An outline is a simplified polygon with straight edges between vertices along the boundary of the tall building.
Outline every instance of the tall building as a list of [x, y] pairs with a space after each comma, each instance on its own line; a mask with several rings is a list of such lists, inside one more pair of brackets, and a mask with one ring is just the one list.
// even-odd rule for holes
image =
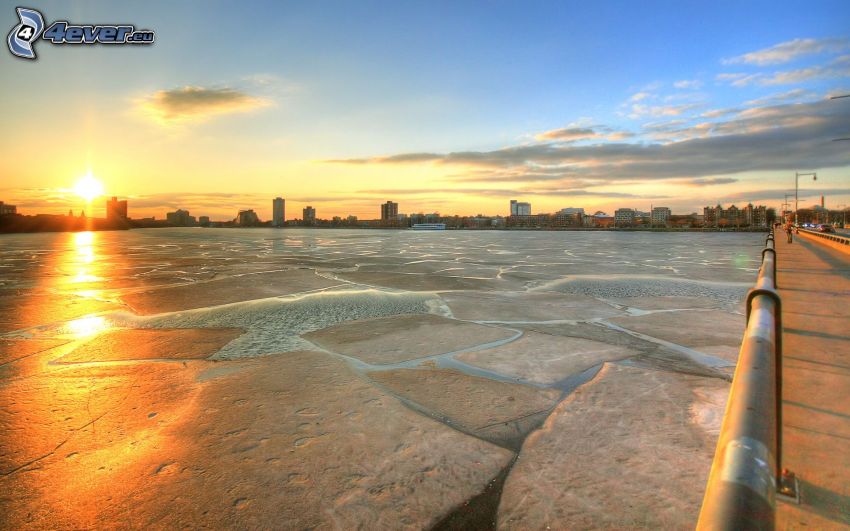
[[308, 206], [303, 209], [303, 216], [302, 218], [304, 223], [308, 223], [311, 224], [315, 222], [316, 218], [316, 209], [311, 206]]
[[209, 226], [211, 221], [209, 216], [201, 216], [198, 218], [199, 224], [203, 227], [207, 227]]
[[278, 197], [273, 200], [273, 214], [272, 225], [276, 227], [280, 227], [284, 226], [285, 222], [285, 201], [282, 197]]
[[519, 202], [516, 200], [510, 200], [510, 216], [531, 216], [531, 207], [530, 203], [526, 202]]
[[0, 215], [9, 215], [17, 213], [15, 205], [6, 204], [0, 200]]
[[128, 204], [127, 200], [118, 201], [114, 195], [111, 199], [106, 202], [106, 218], [109, 220], [126, 220], [128, 217]]
[[[769, 222], [768, 218], [767, 207], [763, 205], [759, 205], [753, 209], [752, 226], [763, 227], [765, 228], [769, 226]], [[775, 211], [773, 215], [775, 216]]]
[[667, 207], [653, 207], [651, 213], [651, 223], [654, 225], [662, 225], [666, 226], [668, 224], [671, 214], [671, 210]]
[[381, 220], [385, 222], [390, 221], [396, 221], [398, 217], [398, 203], [388, 201], [381, 205]]
[[178, 209], [177, 211], [168, 213], [166, 215], [166, 219], [168, 224], [176, 226], [192, 226], [196, 225], [196, 220], [194, 216], [191, 216], [187, 210]]
[[634, 224], [636, 216], [635, 210], [628, 208], [620, 208], [615, 211], [614, 216], [614, 221], [616, 226], [630, 226]]

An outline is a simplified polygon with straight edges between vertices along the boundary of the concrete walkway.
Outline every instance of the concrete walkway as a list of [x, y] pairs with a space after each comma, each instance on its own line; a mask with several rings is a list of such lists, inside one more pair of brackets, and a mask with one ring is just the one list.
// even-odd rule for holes
[[782, 529], [850, 529], [850, 254], [828, 247], [810, 236], [795, 236], [793, 244], [786, 244], [784, 233], [777, 233], [779, 292], [782, 298], [783, 340], [784, 345], [783, 466], [796, 473], [800, 482], [801, 505], [780, 501], [777, 505], [777, 528]]

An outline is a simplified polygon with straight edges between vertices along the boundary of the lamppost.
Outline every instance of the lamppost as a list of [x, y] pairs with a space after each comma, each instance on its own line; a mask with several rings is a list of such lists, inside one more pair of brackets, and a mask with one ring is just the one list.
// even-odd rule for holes
[[784, 205], [785, 205], [783, 212], [783, 217], [786, 219], [784, 220], [787, 224], [788, 220], [788, 207], [790, 207], [789, 197], [793, 196], [791, 195], [793, 194], [785, 194], [785, 201]]
[[842, 228], [846, 227], [846, 209], [847, 205], [846, 204], [842, 204], [840, 205], [836, 205], [836, 207], [842, 209]]
[[796, 173], [795, 182], [795, 221], [799, 226], [798, 207], [798, 197], [799, 181], [799, 177], [804, 176], [813, 176], [813, 180], [815, 181], [817, 180], [817, 176], [816, 172], [802, 173], [798, 172]]

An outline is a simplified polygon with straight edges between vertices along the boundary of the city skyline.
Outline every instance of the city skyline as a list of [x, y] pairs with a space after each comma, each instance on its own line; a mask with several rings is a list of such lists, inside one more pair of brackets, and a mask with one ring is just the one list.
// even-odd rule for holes
[[[491, 212], [471, 214], [448, 213], [433, 209], [427, 209], [407, 212], [403, 211], [399, 212], [399, 203], [390, 200], [376, 205], [377, 215], [366, 215], [361, 219], [385, 221], [419, 215], [438, 215], [444, 217], [471, 217], [482, 216], [487, 217], [532, 216], [545, 215], [549, 216], [582, 214], [610, 216], [607, 212], [590, 208], [571, 206], [548, 211], [539, 211], [533, 212], [531, 203], [511, 199], [503, 212]], [[80, 216], [126, 219], [169, 219], [173, 216], [197, 217], [191, 215], [192, 207], [185, 205], [172, 211], [146, 217], [129, 215], [129, 199], [118, 200], [116, 196], [97, 196], [91, 200], [85, 200], [86, 208], [80, 209]], [[312, 214], [312, 219], [328, 220], [339, 217], [359, 217], [350, 213], [345, 216], [337, 214], [325, 217], [317, 216], [315, 207], [307, 204], [302, 210], [302, 217], [285, 215], [285, 198], [278, 196], [273, 198], [269, 216], [264, 216], [256, 213], [262, 208], [247, 208], [231, 205], [231, 210], [236, 209], [236, 216], [225, 215], [216, 219], [208, 215], [202, 215], [197, 219], [204, 218], [219, 222], [237, 221], [243, 213], [249, 212], [257, 216], [260, 221], [268, 221], [274, 226], [283, 226], [283, 222], [304, 220], [303, 214], [309, 210]], [[726, 206], [734, 209], [738, 204], [718, 202], [710, 202], [692, 211], [674, 211], [667, 206], [650, 204], [645, 211], [631, 203], [627, 205], [617, 204], [611, 212], [631, 210], [638, 215], [650, 215], [659, 210], [667, 210], [666, 215], [688, 216], [699, 215], [704, 209]], [[0, 200], [0, 205], [13, 210], [3, 213], [16, 213], [20, 215], [47, 215], [60, 216], [64, 214], [55, 212], [21, 212], [17, 206]], [[850, 210], [849, 205], [840, 205], [836, 208], [825, 207], [817, 202], [810, 205], [803, 204], [801, 210], [819, 209], [830, 211]], [[744, 199], [738, 202], [744, 209], [747, 205], [753, 206], [755, 202]], [[766, 205], [756, 205], [779, 212], [784, 209]], [[67, 216], [76, 216], [72, 208], [68, 210]], [[103, 211], [103, 216], [96, 215], [99, 209]], [[99, 207], [101, 200], [105, 206]]]
[[[471, 3], [370, 6], [331, 2], [322, 6], [254, 3], [272, 30], [221, 42], [204, 40], [202, 27], [232, 25], [232, 9], [197, 9], [195, 5], [135, 4], [35, 2], [47, 15], [75, 20], [126, 19], [157, 30], [157, 43], [144, 49], [48, 48], [32, 64], [1, 53], [0, 65], [15, 82], [2, 85], [3, 135], [0, 195], [22, 213], [79, 211], [82, 202], [72, 193], [74, 183], [89, 172], [104, 183], [103, 195], [128, 198], [140, 217], [186, 208], [222, 219], [235, 208], [254, 208], [264, 220], [272, 217], [268, 198], [285, 193], [291, 215], [310, 205], [326, 216], [372, 216], [375, 201], [393, 198], [411, 211], [499, 214], [506, 199], [519, 196], [548, 212], [581, 202], [587, 210], [612, 211], [623, 204], [667, 204], [676, 212], [698, 211], [704, 204], [754, 202], [779, 205], [798, 171], [818, 171], [819, 180], [805, 185], [800, 194], [811, 204], [824, 194], [833, 205], [850, 203], [850, 153], [845, 142], [832, 142], [850, 133], [850, 99], [832, 100], [830, 96], [850, 92], [850, 8], [840, 1], [693, 6], [683, 15], [660, 3], [612, 6], [530, 4], [490, 6], [486, 11]], [[0, 11], [0, 25], [14, 26], [16, 15], [11, 8]], [[43, 127], [59, 115], [65, 127]], [[105, 216], [99, 203], [90, 215]], [[28, 98], [18, 97], [23, 82]]]

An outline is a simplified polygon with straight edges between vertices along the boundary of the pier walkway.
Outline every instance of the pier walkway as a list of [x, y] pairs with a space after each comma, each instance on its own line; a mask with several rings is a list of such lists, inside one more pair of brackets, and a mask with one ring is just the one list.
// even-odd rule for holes
[[776, 525], [780, 529], [850, 529], [850, 253], [831, 247], [812, 235], [795, 235], [793, 244], [786, 243], [784, 232], [776, 235], [778, 290], [782, 301], [783, 351], [783, 467], [793, 471], [798, 478], [801, 504], [778, 501]]

